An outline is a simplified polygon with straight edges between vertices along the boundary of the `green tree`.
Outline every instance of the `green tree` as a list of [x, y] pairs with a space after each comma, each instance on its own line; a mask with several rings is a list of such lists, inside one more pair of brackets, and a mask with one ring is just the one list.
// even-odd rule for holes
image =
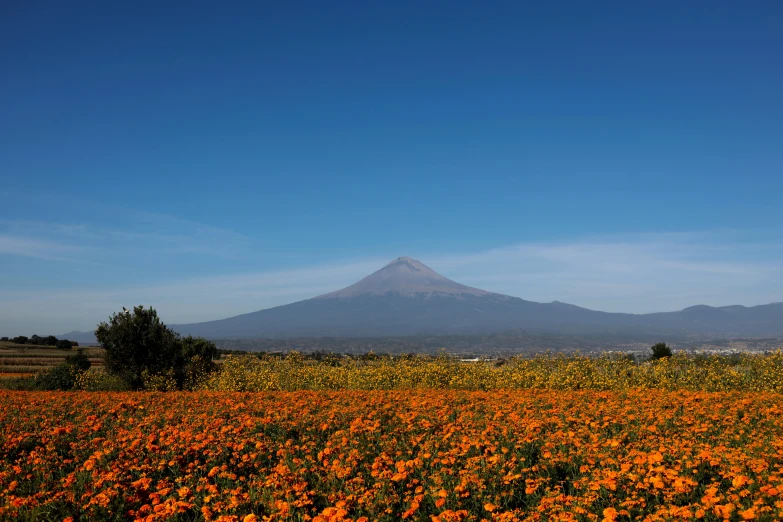
[[666, 343], [661, 342], [657, 343], [651, 347], [652, 354], [651, 359], [658, 359], [670, 357], [672, 356], [672, 351], [670, 347], [666, 345]]
[[28, 338], [25, 336], [17, 336], [12, 339], [12, 342], [18, 344], [25, 344], [28, 342]]
[[73, 347], [72, 346], [71, 342], [63, 339], [64, 340], [57, 340], [55, 344], [55, 347], [62, 350], [69, 350]]
[[185, 361], [179, 336], [162, 322], [153, 308], [146, 309], [142, 306], [136, 306], [133, 310], [113, 314], [108, 321], [100, 323], [95, 331], [96, 338], [105, 351], [105, 366], [107, 371], [122, 378], [133, 389], [141, 389], [144, 385], [143, 374], [152, 375], [162, 375], [171, 371], [181, 374]]
[[183, 356], [187, 361], [196, 356], [199, 356], [207, 360], [214, 360], [218, 355], [218, 350], [215, 344], [212, 342], [202, 338], [195, 338], [191, 336], [188, 336], [181, 339]]

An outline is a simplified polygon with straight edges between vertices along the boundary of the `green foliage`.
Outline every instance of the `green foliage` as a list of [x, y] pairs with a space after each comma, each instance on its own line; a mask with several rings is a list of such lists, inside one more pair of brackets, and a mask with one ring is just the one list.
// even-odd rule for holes
[[210, 376], [219, 369], [217, 364], [211, 360], [200, 355], [195, 355], [189, 359], [184, 368], [184, 380], [182, 384], [182, 388], [188, 390], [193, 390], [200, 389]]
[[71, 350], [72, 346], [71, 342], [67, 340], [57, 340], [55, 346], [57, 348], [63, 350]]
[[187, 361], [196, 356], [198, 356], [210, 360], [215, 359], [218, 355], [218, 350], [215, 344], [212, 342], [202, 338], [195, 338], [191, 336], [188, 336], [181, 339], [182, 347], [182, 355]]
[[76, 380], [75, 387], [81, 390], [90, 391], [128, 391], [129, 387], [127, 383], [118, 376], [109, 374], [105, 372], [93, 371], [87, 371], [77, 375]]
[[12, 339], [12, 342], [16, 344], [26, 344], [28, 340], [29, 339], [25, 336], [17, 336]]
[[26, 344], [42, 346], [55, 346], [59, 340], [54, 336], [49, 336], [43, 337], [35, 334], [27, 340]]
[[120, 377], [133, 389], [142, 389], [144, 385], [143, 373], [154, 375], [162, 374], [170, 369], [182, 368], [184, 361], [179, 336], [162, 322], [153, 308], [146, 309], [142, 306], [137, 306], [130, 312], [115, 313], [110, 317], [109, 322], [101, 322], [95, 332], [97, 340], [105, 350], [105, 365], [108, 372]]
[[66, 357], [65, 362], [76, 368], [79, 372], [84, 372], [88, 371], [91, 367], [91, 363], [88, 357], [84, 354], [83, 350], [79, 349], [76, 354]]
[[69, 390], [73, 388], [78, 371], [76, 367], [67, 363], [62, 363], [45, 371], [40, 373], [35, 376], [35, 388], [39, 390]]
[[142, 371], [142, 377], [143, 385], [145, 390], [166, 392], [169, 391], [174, 391], [178, 389], [178, 384], [176, 379], [174, 370], [170, 369], [161, 373], [153, 374], [146, 369]]
[[131, 389], [150, 389], [162, 391], [195, 387], [207, 375], [215, 370], [216, 366], [212, 361], [217, 355], [218, 351], [214, 343], [201, 338], [188, 337], [182, 338], [166, 326], [159, 318], [155, 309], [138, 306], [131, 311], [113, 314], [108, 323], [101, 323], [94, 334], [106, 352], [105, 359], [106, 369], [110, 374], [118, 376], [126, 382]]
[[660, 342], [652, 346], [651, 349], [652, 354], [651, 357], [653, 359], [658, 359], [667, 358], [672, 356], [672, 352], [671, 348], [666, 345], [666, 343]]
[[39, 390], [70, 390], [76, 386], [79, 375], [89, 370], [91, 366], [89, 359], [80, 349], [77, 354], [66, 357], [65, 362], [59, 364], [35, 376], [33, 387]]

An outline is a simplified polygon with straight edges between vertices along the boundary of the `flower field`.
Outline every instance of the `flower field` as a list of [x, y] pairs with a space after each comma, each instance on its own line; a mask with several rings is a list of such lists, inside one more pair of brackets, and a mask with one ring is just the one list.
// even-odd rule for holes
[[674, 356], [640, 363], [626, 357], [610, 354], [594, 357], [575, 354], [543, 354], [532, 357], [515, 357], [501, 365], [483, 362], [466, 363], [445, 355], [435, 357], [419, 356], [367, 361], [345, 360], [319, 362], [305, 361], [293, 352], [286, 359], [260, 358], [251, 355], [231, 356], [224, 360], [221, 370], [203, 384], [204, 388], [215, 391], [371, 390], [422, 389], [502, 390], [507, 389], [592, 390], [626, 391], [636, 389], [659, 390], [783, 392], [783, 352], [779, 351], [766, 354], [738, 354], [730, 356], [679, 353]]
[[98, 392], [1, 392], [0, 401], [0, 519], [7, 520], [307, 520], [405, 520], [428, 521], [487, 520], [783, 520], [783, 402], [781, 395], [767, 392], [510, 390], [479, 391], [422, 389], [359, 391], [118, 393]]

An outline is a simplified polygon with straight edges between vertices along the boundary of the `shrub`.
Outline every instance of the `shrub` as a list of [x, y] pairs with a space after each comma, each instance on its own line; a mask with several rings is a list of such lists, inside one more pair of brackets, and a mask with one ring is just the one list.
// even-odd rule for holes
[[56, 366], [36, 375], [34, 379], [34, 388], [41, 390], [70, 390], [76, 386], [78, 376], [89, 370], [92, 365], [86, 355], [80, 350], [77, 354], [67, 357], [64, 362]]
[[65, 362], [69, 364], [75, 368], [80, 372], [84, 372], [88, 371], [91, 367], [91, 363], [89, 359], [83, 352], [83, 350], [79, 349], [76, 354], [66, 357]]
[[217, 371], [218, 367], [213, 361], [200, 355], [191, 357], [185, 366], [184, 371], [184, 380], [182, 384], [182, 388], [188, 390], [193, 390], [200, 389], [213, 373]]
[[4, 336], [0, 338], [0, 342], [8, 342], [9, 340], [9, 338]]
[[74, 387], [76, 376], [78, 372], [77, 368], [70, 364], [66, 363], [62, 363], [50, 369], [36, 375], [35, 380], [35, 388], [41, 390], [69, 390]]
[[25, 336], [17, 336], [12, 339], [12, 342], [16, 344], [26, 344], [28, 340], [29, 339]]
[[145, 369], [142, 373], [142, 378], [144, 389], [154, 391], [161, 391], [165, 392], [170, 391], [174, 391], [178, 389], [178, 384], [176, 379], [174, 370], [170, 369], [162, 373], [154, 374]]
[[87, 391], [125, 391], [129, 390], [128, 384], [118, 376], [109, 374], [105, 372], [95, 371], [87, 371], [77, 375], [75, 381], [75, 388]]

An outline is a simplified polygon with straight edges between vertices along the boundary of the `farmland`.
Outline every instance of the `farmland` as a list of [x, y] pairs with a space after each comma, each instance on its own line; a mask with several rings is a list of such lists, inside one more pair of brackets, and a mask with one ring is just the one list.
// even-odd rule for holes
[[[21, 345], [9, 342], [0, 342], [0, 379], [28, 377], [63, 362], [67, 356], [74, 354], [79, 349], [62, 350], [49, 346]], [[100, 347], [87, 347], [82, 349], [88, 357], [95, 371], [101, 371], [103, 363], [102, 355], [103, 351]]]
[[233, 393], [110, 393], [4, 392], [0, 397], [1, 460], [0, 479], [0, 518], [27, 520], [99, 519], [192, 520], [611, 520], [632, 519], [777, 520], [783, 517], [783, 407], [778, 394], [760, 393], [657, 392], [408, 390]]
[[[615, 354], [596, 356], [548, 354], [491, 361], [466, 362], [447, 355], [391, 357], [308, 357], [293, 351], [284, 357], [229, 355], [191, 391], [152, 392], [155, 380], [146, 381], [147, 391], [105, 391], [109, 376], [103, 369], [100, 348], [87, 351], [94, 365], [77, 378], [75, 392], [0, 391], [0, 520], [216, 520], [240, 522], [287, 520], [406, 520], [440, 522], [468, 520], [781, 520], [783, 507], [783, 353], [716, 355], [679, 353], [656, 360], [639, 360]], [[51, 349], [27, 348], [0, 354], [2, 368], [35, 372], [60, 363], [68, 353]]]

